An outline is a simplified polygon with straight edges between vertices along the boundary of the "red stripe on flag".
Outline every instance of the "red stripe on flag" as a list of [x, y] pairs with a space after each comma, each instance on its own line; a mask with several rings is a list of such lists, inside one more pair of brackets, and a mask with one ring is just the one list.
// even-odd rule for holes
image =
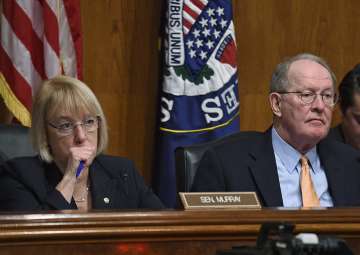
[[21, 7], [14, 1], [8, 1], [3, 4], [4, 15], [7, 19], [9, 23], [12, 28], [12, 30], [27, 49], [30, 53], [31, 59], [34, 67], [42, 78], [45, 78], [44, 66], [43, 53], [43, 46], [42, 42], [33, 29], [31, 21]]
[[187, 20], [183, 18], [183, 26], [190, 30], [192, 25], [192, 23], [191, 23]]
[[201, 10], [206, 6], [199, 0], [191, 0], [191, 2]]
[[59, 58], [60, 53], [59, 38], [59, 26], [56, 14], [55, 13], [54, 14], [52, 10], [48, 5], [46, 1], [43, 4], [44, 25], [44, 30], [45, 36], [49, 44]]
[[83, 59], [82, 50], [82, 37], [81, 32], [80, 5], [80, 1], [78, 0], [64, 0], [64, 4], [66, 11], [66, 13], [68, 20], [72, 37], [74, 44], [76, 54], [77, 68], [78, 78], [81, 79], [83, 78], [82, 65], [82, 57]]
[[30, 86], [22, 76], [15, 68], [12, 63], [10, 58], [9, 57], [3, 49], [3, 47], [0, 47], [0, 61], [1, 71], [5, 78], [8, 84], [13, 92], [22, 104], [30, 111], [31, 111], [32, 99], [32, 95], [31, 88]]
[[188, 13], [195, 21], [198, 16], [198, 14], [189, 7], [190, 6], [184, 5], [183, 10], [187, 13]]

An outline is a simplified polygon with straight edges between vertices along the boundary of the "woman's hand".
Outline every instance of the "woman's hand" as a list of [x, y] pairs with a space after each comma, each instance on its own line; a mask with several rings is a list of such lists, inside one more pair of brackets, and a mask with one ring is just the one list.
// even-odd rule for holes
[[[96, 147], [89, 145], [84, 145], [82, 146], [75, 146], [70, 148], [69, 152], [69, 156], [67, 161], [67, 165], [65, 170], [63, 178], [60, 182], [56, 187], [56, 188], [63, 196], [70, 204], [75, 188], [76, 182], [76, 172], [81, 160], [84, 162], [84, 168], [88, 169], [94, 158], [96, 154]], [[87, 182], [87, 180], [84, 181]]]
[[76, 171], [81, 161], [85, 162], [84, 163], [84, 168], [88, 168], [92, 162], [95, 156], [96, 150], [95, 146], [87, 145], [86, 146], [76, 147], [71, 147], [69, 151], [69, 155], [64, 175], [76, 176]]

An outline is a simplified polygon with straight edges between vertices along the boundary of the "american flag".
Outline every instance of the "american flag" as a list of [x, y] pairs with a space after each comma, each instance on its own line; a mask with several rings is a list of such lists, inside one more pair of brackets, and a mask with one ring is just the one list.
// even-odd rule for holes
[[32, 97], [43, 80], [62, 74], [82, 79], [82, 42], [80, 16], [80, 0], [3, 0], [2, 4], [1, 25], [0, 72], [0, 94], [3, 98], [6, 105], [10, 111], [24, 126], [31, 126], [31, 119], [30, 115], [32, 102]]
[[207, 4], [208, 1], [204, 0], [186, 0], [184, 1], [183, 10], [183, 22], [184, 34], [187, 34], [190, 30], [192, 26], [195, 22], [202, 11]]
[[[224, 5], [224, 6], [218, 4], [213, 1], [199, 0], [184, 0], [183, 11], [183, 25], [185, 44], [186, 64], [191, 68], [195, 76], [200, 71], [207, 62], [209, 58], [223, 36], [232, 21], [231, 11], [224, 9], [229, 6]], [[221, 62], [231, 64], [234, 68], [236, 65], [236, 59], [233, 53], [236, 52], [236, 47], [233, 38], [229, 36], [226, 41], [225, 47], [220, 52], [217, 57]]]

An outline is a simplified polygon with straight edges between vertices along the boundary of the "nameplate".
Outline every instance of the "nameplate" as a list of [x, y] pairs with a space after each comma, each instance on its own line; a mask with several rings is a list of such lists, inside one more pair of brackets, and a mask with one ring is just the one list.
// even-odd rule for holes
[[257, 209], [261, 208], [259, 201], [255, 192], [189, 192], [185, 193], [181, 192], [179, 193], [184, 209], [190, 209], [225, 208], [230, 208]]

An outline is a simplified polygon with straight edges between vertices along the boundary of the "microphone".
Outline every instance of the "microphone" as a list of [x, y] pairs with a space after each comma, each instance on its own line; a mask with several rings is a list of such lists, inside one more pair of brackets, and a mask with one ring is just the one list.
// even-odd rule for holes
[[296, 235], [292, 242], [292, 247], [294, 251], [302, 252], [304, 252], [307, 254], [343, 254], [341, 255], [349, 254], [353, 254], [349, 248], [346, 245], [345, 241], [337, 238], [329, 237], [320, 237], [313, 233], [301, 233]]
[[266, 222], [261, 225], [260, 232], [258, 237], [256, 247], [246, 246], [236, 246], [229, 250], [222, 251], [215, 253], [218, 255], [248, 255], [263, 254], [270, 255], [274, 254], [281, 255], [327, 255], [355, 255], [346, 244], [345, 240], [339, 239], [335, 237], [319, 236], [314, 233], [301, 233], [295, 236], [293, 235], [293, 231], [296, 225], [286, 222]]

